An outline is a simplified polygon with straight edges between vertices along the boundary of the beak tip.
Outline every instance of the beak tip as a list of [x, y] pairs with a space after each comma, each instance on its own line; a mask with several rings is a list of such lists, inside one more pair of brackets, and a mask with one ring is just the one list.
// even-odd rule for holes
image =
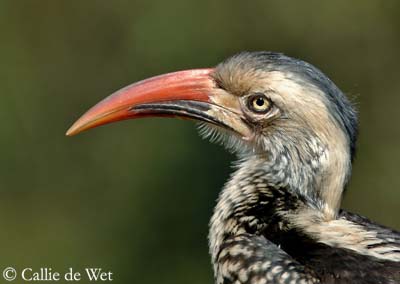
[[65, 135], [69, 137], [74, 136], [82, 131], [82, 130], [79, 129], [82, 127], [77, 127], [76, 124], [74, 124], [66, 131]]
[[70, 136], [69, 137], [74, 135], [74, 132], [72, 128], [70, 128], [70, 130], [69, 128], [65, 134], [66, 136]]

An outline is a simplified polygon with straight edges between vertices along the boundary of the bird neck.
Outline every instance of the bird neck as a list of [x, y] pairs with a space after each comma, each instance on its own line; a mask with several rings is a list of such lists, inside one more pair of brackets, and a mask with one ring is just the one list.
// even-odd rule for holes
[[[239, 162], [237, 170], [221, 192], [210, 223], [209, 242], [212, 259], [215, 265], [222, 245], [227, 237], [248, 233], [258, 235], [263, 234], [273, 226], [283, 227], [284, 219], [277, 220], [277, 216], [282, 216], [286, 214], [295, 215], [308, 208], [321, 215], [323, 219], [333, 219], [338, 209], [332, 207], [324, 200], [323, 190], [328, 189], [337, 192], [341, 195], [346, 178], [336, 184], [337, 188], [332, 188], [332, 177], [334, 173], [330, 167], [314, 161], [305, 161], [303, 157], [294, 157], [283, 155], [276, 156], [270, 155], [253, 155]], [[329, 155], [317, 158], [326, 162], [340, 163], [336, 158], [341, 156]], [[293, 163], [293, 159], [302, 160], [302, 164]], [[329, 209], [327, 214], [325, 208]]]
[[[349, 147], [347, 139], [341, 131], [334, 132], [335, 136], [331, 133], [324, 133], [318, 135], [305, 131], [295, 138], [297, 139], [281, 141], [282, 137], [273, 137], [267, 141], [266, 149], [270, 149], [267, 155], [250, 157], [248, 161], [260, 160], [260, 167], [264, 169], [266, 177], [270, 184], [277, 185], [284, 187], [290, 192], [298, 195], [305, 199], [307, 206], [319, 211], [328, 219], [332, 219], [336, 218], [341, 202], [343, 191], [351, 173], [351, 161]], [[245, 168], [251, 168], [251, 165], [242, 164]]]

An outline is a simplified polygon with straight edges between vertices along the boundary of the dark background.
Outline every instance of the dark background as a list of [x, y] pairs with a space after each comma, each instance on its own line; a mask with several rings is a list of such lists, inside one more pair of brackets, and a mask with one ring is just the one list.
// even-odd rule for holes
[[339, 87], [356, 101], [360, 114], [360, 136], [353, 177], [343, 204], [344, 208], [367, 216], [383, 224], [399, 229], [400, 181], [399, 171], [400, 153], [400, 133], [399, 114], [400, 92], [399, 66], [400, 34], [400, 1], [177, 1], [0, 1], [0, 8], [0, 226], [0, 269], [14, 265], [17, 269], [49, 267], [62, 273], [70, 266], [81, 272], [84, 267], [100, 267], [114, 272], [114, 283], [212, 283], [212, 272], [207, 249], [207, 225], [218, 193], [231, 172], [230, 163], [234, 158], [220, 147], [199, 139], [193, 123], [177, 120], [150, 119], [124, 122], [104, 127], [70, 138], [64, 136], [65, 131], [85, 110], [110, 93], [132, 82], [158, 74], [183, 69], [213, 66], [228, 56], [243, 50], [266, 50], [279, 51], [308, 61], [322, 69]]

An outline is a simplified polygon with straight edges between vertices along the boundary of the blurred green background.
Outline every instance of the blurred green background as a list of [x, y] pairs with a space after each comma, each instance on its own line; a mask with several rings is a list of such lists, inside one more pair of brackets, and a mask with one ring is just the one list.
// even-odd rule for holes
[[218, 193], [231, 172], [230, 163], [234, 158], [220, 147], [199, 139], [193, 123], [177, 120], [150, 119], [124, 122], [96, 129], [73, 138], [64, 137], [64, 132], [86, 109], [115, 90], [132, 82], [158, 74], [182, 69], [213, 66], [228, 56], [243, 50], [274, 50], [309, 61], [324, 71], [339, 87], [356, 101], [360, 114], [360, 133], [358, 157], [355, 164], [353, 178], [344, 201], [344, 207], [399, 230], [400, 180], [399, 172], [400, 152], [400, 126], [399, 121], [400, 89], [399, 70], [400, 30], [400, 1], [197, 1], [161, 0], [149, 1], [0, 1], [0, 160], [0, 226], [0, 269], [14, 265], [17, 269], [49, 267], [60, 273], [71, 267], [80, 272], [85, 267], [100, 267], [114, 272], [114, 283], [212, 283], [212, 272], [207, 249], [207, 226]]

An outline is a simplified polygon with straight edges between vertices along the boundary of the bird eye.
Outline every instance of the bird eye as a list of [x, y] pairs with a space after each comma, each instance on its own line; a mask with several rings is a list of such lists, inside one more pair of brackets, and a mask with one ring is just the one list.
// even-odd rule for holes
[[248, 101], [248, 105], [249, 109], [255, 112], [260, 113], [265, 113], [269, 111], [271, 107], [272, 103], [271, 102], [265, 95], [261, 93], [257, 93], [249, 97]]

